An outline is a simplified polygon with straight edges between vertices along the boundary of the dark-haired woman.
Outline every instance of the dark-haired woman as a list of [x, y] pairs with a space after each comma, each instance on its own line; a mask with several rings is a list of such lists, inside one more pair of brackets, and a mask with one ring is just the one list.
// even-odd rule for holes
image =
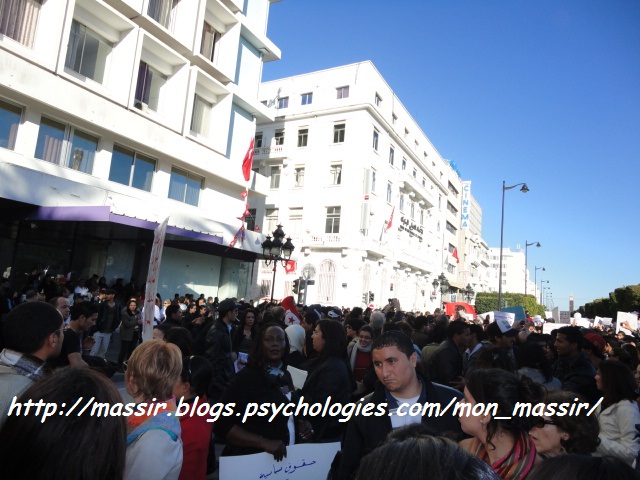
[[256, 320], [256, 311], [252, 309], [246, 309], [240, 316], [240, 326], [236, 329], [236, 333], [233, 339], [233, 350], [237, 353], [249, 353], [254, 340], [257, 336], [258, 328]]
[[[576, 454], [589, 455], [595, 452], [600, 442], [598, 437], [600, 429], [597, 417], [593, 415], [588, 415], [588, 411], [581, 410], [577, 415], [565, 415], [541, 416], [535, 418], [535, 424], [528, 433], [534, 442], [538, 455], [545, 459], [566, 454]], [[580, 398], [576, 401], [577, 394], [567, 391], [556, 390], [548, 393], [544, 401], [546, 405], [555, 404], [556, 406], [565, 403], [570, 404], [584, 402]]]
[[562, 385], [560, 381], [553, 376], [553, 369], [549, 360], [543, 347], [536, 343], [527, 341], [522, 344], [518, 350], [518, 360], [521, 367], [517, 372], [518, 376], [527, 376], [535, 382], [544, 386], [548, 389], [560, 389]]
[[597, 387], [603, 394], [603, 401], [598, 414], [598, 418], [600, 425], [600, 445], [597, 450], [596, 455], [611, 455], [616, 457], [628, 464], [633, 466], [640, 449], [640, 441], [637, 437], [636, 425], [640, 424], [640, 414], [636, 401], [637, 395], [635, 391], [636, 386], [633, 375], [627, 366], [621, 362], [606, 360], [600, 364], [595, 378]]
[[463, 409], [459, 418], [463, 432], [473, 436], [473, 438], [461, 441], [460, 445], [472, 454], [489, 464], [502, 480], [520, 480], [526, 478], [536, 462], [536, 451], [532, 440], [527, 433], [533, 424], [533, 417], [512, 416], [515, 403], [538, 403], [544, 398], [544, 388], [527, 377], [519, 378], [513, 373], [498, 369], [477, 369], [469, 373], [464, 391], [464, 401], [470, 405], [472, 410], [477, 404], [497, 404], [497, 410], [476, 412], [480, 415], [473, 415]]
[[[352, 392], [356, 387], [348, 365], [349, 361], [346, 354], [346, 337], [341, 323], [333, 320], [319, 320], [313, 332], [313, 348], [319, 354], [312, 363], [310, 372], [301, 391], [306, 403], [311, 404], [317, 403], [324, 404], [330, 396], [332, 404], [345, 404], [350, 402]], [[346, 423], [339, 422], [339, 416], [316, 416], [308, 418], [315, 432], [314, 439], [320, 442], [340, 441], [344, 433]]]
[[127, 307], [123, 308], [121, 312], [120, 339], [121, 344], [117, 362], [120, 369], [122, 369], [123, 362], [127, 360], [137, 345], [139, 338], [139, 332], [142, 321], [137, 302], [135, 299], [131, 299], [128, 303]]
[[[293, 383], [285, 363], [289, 347], [286, 334], [279, 324], [267, 323], [260, 330], [250, 352], [247, 364], [230, 382], [221, 400], [223, 404], [235, 403], [235, 411], [244, 412], [248, 403], [271, 404], [275, 407], [292, 402]], [[220, 417], [216, 424], [216, 433], [226, 438], [227, 443], [221, 455], [243, 455], [264, 452], [271, 453], [278, 462], [286, 455], [286, 446], [295, 444], [296, 438], [296, 423], [294, 417], [280, 413], [274, 418], [254, 415], [245, 419], [237, 416]], [[309, 424], [298, 423], [300, 440], [310, 438]]]
[[[204, 480], [206, 476], [209, 448], [213, 423], [209, 422], [212, 416], [195, 414], [193, 415], [185, 414], [180, 417], [181, 436], [183, 444], [183, 461], [180, 473], [179, 480]], [[209, 388], [213, 371], [210, 363], [206, 358], [199, 356], [190, 356], [183, 359], [183, 365], [180, 378], [174, 387], [173, 392], [179, 405], [189, 405], [189, 412], [196, 411], [199, 405], [208, 403], [206, 394]]]

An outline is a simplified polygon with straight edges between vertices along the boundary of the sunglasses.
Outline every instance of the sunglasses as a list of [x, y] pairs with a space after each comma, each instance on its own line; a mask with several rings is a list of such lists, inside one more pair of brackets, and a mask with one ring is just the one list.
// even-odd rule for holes
[[556, 422], [551, 420], [547, 420], [541, 417], [535, 419], [533, 427], [542, 428], [546, 425], [556, 425]]

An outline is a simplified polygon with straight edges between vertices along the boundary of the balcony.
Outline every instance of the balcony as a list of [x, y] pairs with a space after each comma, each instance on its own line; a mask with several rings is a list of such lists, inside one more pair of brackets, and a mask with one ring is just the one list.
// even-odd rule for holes
[[254, 148], [253, 154], [255, 159], [284, 158], [284, 149], [282, 145], [278, 145], [271, 147], [266, 147]]

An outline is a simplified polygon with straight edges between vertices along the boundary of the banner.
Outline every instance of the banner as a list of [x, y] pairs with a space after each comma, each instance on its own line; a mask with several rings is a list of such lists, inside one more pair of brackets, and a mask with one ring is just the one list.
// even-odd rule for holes
[[157, 284], [164, 241], [169, 217], [168, 217], [154, 230], [154, 239], [150, 257], [148, 272], [145, 291], [144, 309], [142, 335], [142, 341], [152, 340], [153, 332], [154, 315], [156, 310], [155, 301], [157, 290]]
[[262, 453], [249, 455], [229, 456], [222, 456], [219, 460], [219, 480], [260, 480], [264, 479], [275, 480], [322, 480], [326, 479], [335, 455], [340, 449], [340, 442], [335, 443], [294, 445], [286, 447], [287, 455], [282, 461], [276, 462], [272, 454]]
[[498, 311], [494, 311], [493, 313], [494, 321], [506, 321], [512, 327], [516, 319], [516, 314], [513, 312]]
[[[621, 330], [626, 334], [630, 334], [638, 329], [638, 316], [634, 313], [621, 312], [617, 312], [616, 325], [616, 334]], [[623, 328], [623, 323], [625, 325]]]

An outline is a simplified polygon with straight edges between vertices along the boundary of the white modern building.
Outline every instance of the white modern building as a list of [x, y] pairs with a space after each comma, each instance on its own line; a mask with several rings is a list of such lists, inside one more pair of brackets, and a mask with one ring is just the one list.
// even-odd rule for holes
[[[270, 0], [14, 0], [0, 4], [0, 269], [10, 268], [17, 288], [24, 279], [21, 273], [36, 267], [47, 268], [50, 274], [103, 275], [110, 281], [135, 276], [141, 284], [146, 276], [154, 228], [168, 216], [169, 222], [158, 287], [162, 295], [188, 292], [219, 296], [251, 296], [257, 273], [252, 266], [261, 250], [259, 237], [255, 232], [246, 232], [244, 241], [229, 248], [243, 223], [238, 218], [244, 211], [242, 161], [255, 131], [255, 121], [272, 120], [273, 111], [259, 102], [257, 96], [263, 63], [280, 58], [279, 50], [266, 36]], [[268, 178], [253, 174], [248, 195], [256, 205], [263, 205], [269, 190]]]
[[[443, 299], [438, 288], [434, 291], [432, 281], [443, 272], [452, 288], [453, 298], [446, 294], [444, 300], [454, 299], [469, 281], [477, 292], [477, 277], [465, 263], [465, 234], [462, 229], [463, 183], [455, 168], [442, 157], [370, 61], [267, 82], [261, 85], [259, 99], [274, 113], [275, 121], [257, 120], [254, 169], [270, 179], [262, 229], [263, 234], [271, 233], [279, 223], [295, 245], [296, 270], [279, 268], [275, 282], [275, 298], [291, 294], [292, 280], [311, 272], [316, 283], [308, 288], [306, 302], [345, 306], [360, 304], [385, 305], [390, 297], [398, 297], [404, 309], [433, 310]], [[261, 265], [259, 277], [263, 296], [269, 296], [274, 266]], [[257, 205], [252, 211], [259, 220], [264, 216]]]
[[[525, 273], [525, 251], [518, 246], [515, 250], [505, 247], [503, 251], [502, 286], [502, 292], [525, 294], [525, 281], [527, 281], [527, 294], [534, 295], [539, 300], [540, 296], [539, 294], [540, 290], [537, 284], [542, 279], [538, 276], [535, 283], [530, 277], [531, 270], [527, 268]], [[491, 264], [488, 273], [490, 279], [488, 291], [497, 292], [498, 290], [499, 262], [500, 248], [490, 248], [489, 253]]]

